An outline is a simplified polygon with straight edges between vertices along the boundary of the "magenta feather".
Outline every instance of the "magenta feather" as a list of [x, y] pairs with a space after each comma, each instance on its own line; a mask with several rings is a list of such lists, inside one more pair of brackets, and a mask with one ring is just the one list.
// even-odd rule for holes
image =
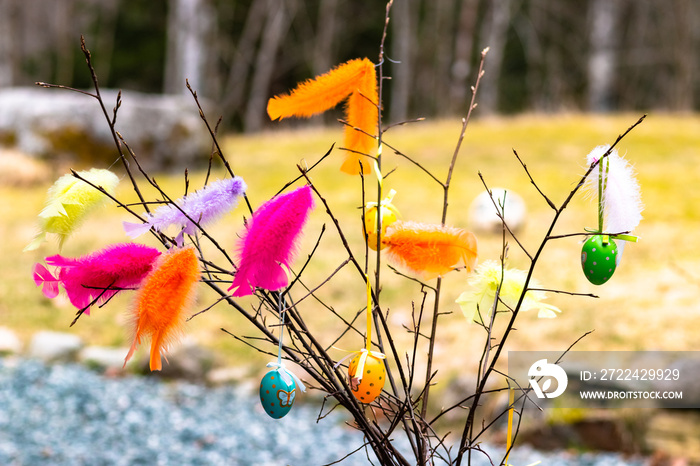
[[37, 286], [41, 286], [45, 296], [52, 298], [57, 296], [59, 283], [63, 286], [70, 301], [77, 309], [84, 309], [94, 302], [103, 303], [122, 290], [138, 287], [146, 276], [152, 269], [155, 261], [160, 254], [158, 250], [144, 245], [132, 243], [124, 243], [110, 246], [94, 253], [77, 258], [70, 258], [59, 255], [47, 257], [45, 262], [50, 266], [56, 267], [56, 271], [53, 275], [47, 268], [40, 264], [35, 264], [33, 277]]
[[184, 234], [194, 235], [198, 231], [197, 222], [201, 227], [214, 222], [227, 212], [235, 207], [239, 197], [245, 193], [247, 186], [241, 177], [235, 177], [230, 179], [220, 180], [212, 183], [175, 201], [175, 205], [169, 204], [159, 207], [151, 214], [146, 214], [145, 223], [141, 224], [124, 222], [124, 228], [127, 235], [131, 238], [135, 238], [145, 233], [152, 228], [158, 231], [163, 231], [171, 225], [179, 226], [181, 230], [175, 240], [179, 246], [183, 246]]
[[55, 298], [59, 293], [59, 280], [51, 274], [52, 273], [41, 264], [36, 263], [33, 270], [33, 277], [36, 285], [42, 287], [42, 291], [45, 296], [50, 299]]
[[244, 296], [252, 294], [257, 287], [269, 290], [277, 290], [288, 286], [288, 277], [282, 265], [289, 269], [297, 251], [297, 241], [314, 205], [310, 186], [304, 186], [286, 194], [278, 195], [262, 205], [255, 211], [246, 231], [239, 242], [239, 252], [240, 262], [230, 290], [236, 288], [232, 296]]

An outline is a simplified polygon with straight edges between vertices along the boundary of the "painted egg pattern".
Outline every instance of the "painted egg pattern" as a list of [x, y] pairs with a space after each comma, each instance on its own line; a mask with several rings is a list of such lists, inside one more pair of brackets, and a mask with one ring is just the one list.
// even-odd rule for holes
[[289, 385], [282, 378], [278, 370], [275, 369], [268, 372], [263, 378], [260, 385], [260, 401], [266, 413], [271, 417], [275, 419], [279, 419], [285, 416], [291, 409], [295, 399], [296, 393], [296, 385], [293, 379]]
[[[378, 208], [374, 206], [365, 210], [364, 221], [364, 233], [366, 237], [368, 245], [372, 250], [376, 250], [377, 242], [377, 214]], [[396, 208], [390, 204], [388, 205], [382, 205], [381, 211], [382, 223], [381, 234], [384, 235], [388, 226], [397, 221], [397, 214]], [[380, 244], [380, 249], [384, 248], [385, 244]]]
[[615, 271], [617, 265], [618, 253], [618, 248], [616, 244], [612, 239], [608, 239], [607, 245], [603, 243], [603, 235], [594, 235], [587, 240], [582, 247], [581, 260], [583, 271], [587, 279], [592, 283], [596, 285], [602, 285], [610, 279]]
[[383, 360], [369, 355], [367, 357], [365, 362], [363, 378], [358, 382], [355, 377], [360, 355], [356, 355], [351, 361], [348, 368], [348, 374], [353, 395], [362, 403], [371, 403], [381, 393], [385, 380], [386, 372]]

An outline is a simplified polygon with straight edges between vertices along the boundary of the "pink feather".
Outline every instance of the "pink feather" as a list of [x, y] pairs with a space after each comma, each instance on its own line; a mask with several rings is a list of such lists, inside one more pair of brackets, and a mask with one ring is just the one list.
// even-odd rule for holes
[[33, 277], [36, 285], [42, 287], [43, 294], [49, 299], [54, 298], [59, 295], [59, 287], [58, 289], [59, 280], [54, 277], [46, 267], [38, 263], [34, 265], [33, 273]]
[[297, 253], [297, 241], [314, 205], [310, 186], [304, 186], [285, 194], [276, 196], [261, 206], [255, 211], [246, 231], [239, 243], [239, 251], [240, 265], [229, 290], [236, 288], [232, 296], [244, 296], [252, 294], [257, 287], [269, 290], [277, 290], [288, 286], [288, 278], [283, 265], [289, 269]]
[[123, 289], [136, 288], [152, 269], [155, 259], [161, 254], [158, 250], [144, 245], [132, 243], [124, 243], [109, 246], [102, 250], [77, 258], [71, 258], [58, 255], [46, 257], [46, 263], [56, 268], [56, 274], [51, 274], [42, 264], [36, 264], [34, 270], [34, 280], [37, 286], [43, 286], [43, 293], [50, 298], [57, 296], [59, 283], [63, 286], [70, 301], [77, 309], [84, 309], [95, 301], [99, 303], [105, 302]]

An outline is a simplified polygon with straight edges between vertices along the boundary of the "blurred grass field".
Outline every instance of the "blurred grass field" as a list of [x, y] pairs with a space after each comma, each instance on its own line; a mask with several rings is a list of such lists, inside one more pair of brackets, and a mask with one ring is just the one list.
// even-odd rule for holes
[[[595, 330], [575, 347], [579, 350], [695, 350], [700, 332], [700, 212], [700, 116], [652, 114], [620, 143], [618, 150], [635, 166], [645, 206], [644, 219], [636, 232], [641, 242], [627, 245], [623, 259], [611, 281], [599, 288], [587, 282], [580, 268], [580, 237], [550, 242], [535, 272], [535, 278], [546, 287], [599, 295], [599, 299], [550, 294], [548, 301], [564, 311], [556, 320], [537, 319], [534, 313], [521, 315], [506, 350], [563, 350], [585, 332]], [[629, 114], [612, 116], [566, 115], [481, 119], [470, 122], [453, 178], [447, 222], [468, 229], [467, 208], [474, 197], [484, 189], [477, 172], [481, 172], [490, 187], [505, 187], [523, 196], [528, 208], [527, 224], [518, 236], [527, 249], [535, 251], [554, 214], [532, 186], [511, 150], [516, 149], [538, 184], [556, 205], [561, 203], [585, 171], [585, 155], [597, 145], [610, 144], [640, 116]], [[14, 328], [26, 342], [37, 330], [52, 329], [79, 334], [88, 344], [123, 345], [130, 339], [125, 329], [131, 296], [121, 296], [69, 328], [75, 311], [65, 299], [46, 300], [32, 281], [32, 264], [58, 252], [55, 241], [47, 243], [37, 251], [21, 253], [36, 231], [36, 216], [42, 207], [48, 185], [29, 188], [0, 187], [0, 238], [0, 325]], [[276, 193], [287, 181], [297, 176], [296, 163], [312, 165], [332, 146], [341, 144], [342, 132], [338, 127], [299, 130], [281, 123], [278, 131], [222, 138], [224, 150], [236, 173], [246, 180], [253, 209]], [[476, 363], [483, 344], [484, 331], [466, 321], [453, 300], [468, 287], [465, 273], [452, 273], [445, 277], [441, 303], [446, 315], [441, 317], [436, 350], [438, 369], [452, 375]], [[457, 119], [398, 126], [386, 133], [386, 141], [444, 179], [462, 125]], [[396, 189], [395, 203], [406, 220], [439, 223], [442, 201], [441, 187], [412, 165], [385, 148], [383, 172], [396, 168], [385, 180], [385, 189]], [[309, 174], [339, 219], [355, 255], [364, 261], [360, 226], [361, 180], [339, 173], [341, 155], [337, 149]], [[223, 327], [239, 335], [255, 335], [254, 329], [230, 308], [221, 303], [188, 323], [187, 334], [215, 350], [224, 364], [250, 365], [269, 360], [219, 330]], [[317, 240], [322, 223], [328, 226], [305, 282], [314, 288], [347, 257], [324, 210], [317, 206], [307, 227], [297, 264], [301, 264]], [[67, 243], [61, 254], [70, 256], [84, 254], [114, 242], [127, 241], [120, 224], [130, 216], [113, 205], [95, 213]], [[395, 327], [401, 352], [408, 350], [409, 337], [400, 325], [409, 324], [412, 301], [421, 302], [420, 287], [394, 274], [383, 266], [382, 306], [389, 311], [389, 323]], [[356, 271], [346, 266], [318, 295], [346, 318], [352, 318], [365, 302], [363, 286]], [[555, 233], [578, 232], [597, 225], [596, 204], [579, 193], [561, 218]], [[342, 329], [325, 308], [309, 299], [300, 308], [313, 331], [329, 344]], [[219, 242], [231, 251], [247, 211], [243, 203], [212, 229]], [[479, 234], [479, 260], [499, 259], [501, 236]], [[174, 199], [184, 193], [183, 176], [160, 175], [157, 180]], [[515, 243], [510, 241], [510, 266], [526, 268], [527, 260]], [[202, 286], [194, 312], [212, 304], [216, 298]], [[364, 343], [360, 336], [353, 334], [337, 345], [354, 351]], [[127, 178], [120, 184], [119, 197], [134, 201]], [[191, 173], [191, 190], [201, 186], [204, 172]], [[156, 246], [154, 239], [144, 235], [140, 241]], [[225, 175], [218, 166], [215, 176]], [[211, 249], [215, 261], [222, 259]]]

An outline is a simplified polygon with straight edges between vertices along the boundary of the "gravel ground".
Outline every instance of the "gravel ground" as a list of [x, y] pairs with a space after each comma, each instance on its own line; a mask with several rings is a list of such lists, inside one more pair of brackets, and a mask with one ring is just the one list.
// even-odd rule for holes
[[[78, 365], [45, 365], [35, 361], [0, 358], [0, 465], [296, 465], [322, 465], [339, 459], [362, 445], [362, 435], [343, 426], [341, 412], [316, 423], [317, 406], [297, 406], [282, 420], [274, 421], [263, 412], [257, 399], [228, 387], [212, 389], [185, 383], [164, 383], [145, 377], [107, 378]], [[545, 454], [528, 449], [521, 449], [511, 454], [510, 463], [522, 466], [541, 460], [543, 465], [601, 466], [642, 465], [642, 461], [630, 461], [616, 455], [599, 455]], [[357, 453], [340, 463], [346, 466], [371, 464], [365, 453]], [[488, 464], [482, 460], [474, 466]]]

